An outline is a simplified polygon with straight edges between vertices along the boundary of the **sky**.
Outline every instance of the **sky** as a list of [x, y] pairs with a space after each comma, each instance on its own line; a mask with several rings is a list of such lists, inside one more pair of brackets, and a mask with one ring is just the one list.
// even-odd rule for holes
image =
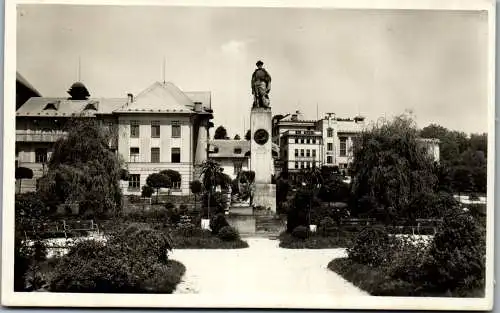
[[257, 60], [262, 60], [272, 79], [270, 98], [273, 115], [300, 111], [306, 119], [315, 119], [330, 111], [341, 117], [352, 117], [359, 114], [372, 121], [384, 116], [388, 118], [411, 110], [420, 128], [436, 122], [450, 129], [473, 133], [488, 132], [487, 88], [488, 12], [472, 11], [305, 9], [301, 8], [236, 8], [105, 6], [49, 5], [18, 5], [17, 40], [17, 70], [45, 97], [65, 97], [69, 86], [80, 77], [93, 97], [126, 97], [127, 93], [137, 94], [156, 81], [171, 81], [183, 91], [211, 91], [215, 126], [224, 125], [230, 136], [243, 135], [249, 127], [249, 117], [252, 100], [250, 81]]

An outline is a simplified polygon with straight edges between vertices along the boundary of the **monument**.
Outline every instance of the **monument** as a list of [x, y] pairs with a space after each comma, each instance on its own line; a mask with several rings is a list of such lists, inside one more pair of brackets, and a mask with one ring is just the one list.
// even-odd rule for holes
[[250, 167], [255, 173], [255, 187], [253, 199], [254, 205], [269, 208], [271, 211], [276, 212], [276, 189], [275, 185], [271, 183], [271, 176], [273, 171], [272, 144], [271, 136], [272, 132], [272, 116], [269, 97], [271, 78], [269, 74], [263, 67], [263, 61], [256, 62], [257, 68], [253, 73], [251, 82], [252, 92], [254, 96], [254, 100], [251, 112], [251, 143], [250, 147], [251, 151]]

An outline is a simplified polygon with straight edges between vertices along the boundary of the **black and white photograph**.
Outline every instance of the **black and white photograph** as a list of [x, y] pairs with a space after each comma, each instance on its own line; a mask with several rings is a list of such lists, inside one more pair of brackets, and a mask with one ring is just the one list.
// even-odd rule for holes
[[494, 1], [338, 1], [310, 4], [304, 1], [253, 2], [191, 1], [67, 1], [62, 2], [6, 0], [3, 157], [2, 304], [7, 306], [92, 307], [382, 309], [446, 309], [487, 310], [493, 307], [494, 107], [495, 12]]

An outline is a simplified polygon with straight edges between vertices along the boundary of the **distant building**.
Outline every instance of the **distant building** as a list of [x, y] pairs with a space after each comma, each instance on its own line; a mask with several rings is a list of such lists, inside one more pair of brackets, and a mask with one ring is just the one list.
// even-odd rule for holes
[[[246, 140], [218, 139], [209, 141], [209, 158], [215, 161], [221, 165], [224, 174], [226, 174], [233, 179], [242, 171], [246, 171], [250, 170], [250, 164], [251, 160], [250, 155], [250, 141]], [[274, 158], [278, 158], [279, 154], [279, 147], [275, 144], [273, 144], [273, 148], [272, 154]]]
[[162, 170], [170, 169], [178, 171], [182, 178], [172, 189], [172, 193], [182, 195], [189, 194], [189, 182], [193, 180], [196, 168], [206, 159], [207, 133], [205, 125], [213, 117], [211, 113], [211, 92], [183, 92], [172, 83], [161, 83], [157, 82], [136, 96], [131, 95], [121, 98], [91, 98], [88, 91], [82, 83], [76, 83], [71, 86], [69, 98], [32, 97], [16, 111], [16, 158], [21, 166], [28, 167], [34, 170], [34, 178], [31, 182], [23, 183], [23, 191], [33, 190], [36, 185], [36, 180], [44, 174], [47, 162], [50, 158], [54, 142], [64, 134], [63, 125], [71, 118], [82, 116], [98, 119], [114, 136], [110, 142], [110, 149], [122, 157], [130, 173], [128, 187], [124, 189], [124, 194], [139, 194], [149, 175]]
[[[349, 165], [353, 160], [353, 150], [355, 142], [355, 138], [366, 128], [365, 118], [360, 116], [349, 118], [340, 118], [332, 113], [328, 113], [324, 118], [317, 120], [304, 120], [300, 111], [282, 116], [281, 119], [275, 121], [273, 125], [273, 142], [279, 145], [280, 156], [279, 158], [282, 169], [290, 172], [294, 172], [309, 168], [314, 166], [318, 167], [325, 166], [336, 166], [342, 171], [346, 171]], [[439, 141], [436, 139], [422, 139], [420, 141], [435, 161], [439, 162]]]

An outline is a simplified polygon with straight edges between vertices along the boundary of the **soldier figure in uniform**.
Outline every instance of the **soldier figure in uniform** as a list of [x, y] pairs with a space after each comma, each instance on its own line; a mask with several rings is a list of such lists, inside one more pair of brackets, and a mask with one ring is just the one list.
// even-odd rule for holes
[[252, 76], [252, 93], [254, 96], [254, 100], [253, 107], [269, 107], [270, 105], [269, 96], [271, 80], [271, 77], [267, 71], [263, 67], [263, 62], [259, 60], [256, 64], [257, 68], [254, 72]]

